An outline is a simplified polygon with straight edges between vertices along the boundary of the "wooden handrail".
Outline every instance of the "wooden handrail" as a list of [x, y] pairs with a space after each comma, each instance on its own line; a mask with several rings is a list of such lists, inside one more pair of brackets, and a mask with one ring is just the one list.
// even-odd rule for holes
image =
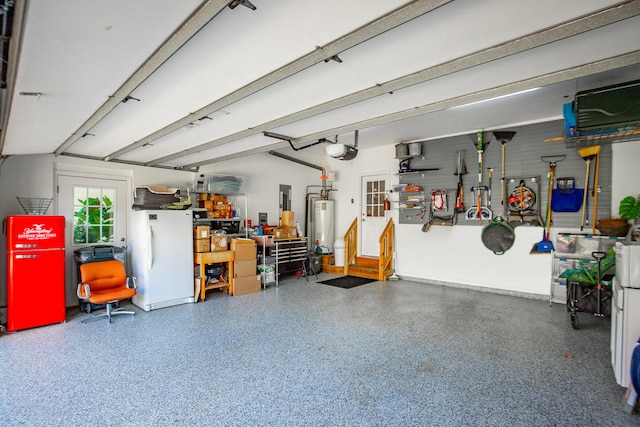
[[344, 262], [344, 274], [348, 276], [348, 268], [355, 259], [357, 255], [358, 229], [357, 225], [358, 223], [358, 218], [356, 217], [347, 231], [344, 235], [344, 239], [345, 245], [344, 249], [345, 253]]
[[393, 236], [394, 230], [392, 217], [391, 217], [381, 234], [379, 240], [380, 249], [379, 256], [378, 276], [378, 280], [386, 280], [385, 271], [391, 268], [393, 257]]

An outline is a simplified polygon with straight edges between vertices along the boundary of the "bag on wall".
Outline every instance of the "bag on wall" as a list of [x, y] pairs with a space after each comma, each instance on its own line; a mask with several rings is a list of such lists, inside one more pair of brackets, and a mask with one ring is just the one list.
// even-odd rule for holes
[[552, 211], [557, 212], [577, 212], [581, 209], [584, 193], [584, 189], [576, 189], [574, 186], [574, 178], [557, 178], [558, 185], [557, 188], [552, 190], [551, 207]]

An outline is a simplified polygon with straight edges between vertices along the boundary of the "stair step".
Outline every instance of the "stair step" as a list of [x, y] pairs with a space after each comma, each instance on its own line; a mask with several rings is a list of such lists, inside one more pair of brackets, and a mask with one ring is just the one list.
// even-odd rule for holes
[[379, 263], [379, 258], [377, 257], [365, 256], [356, 256], [354, 264], [356, 265], [369, 266], [378, 268], [377, 267]]
[[328, 265], [322, 265], [322, 272], [326, 273], [335, 274], [343, 274], [344, 272], [344, 267], [342, 266]]
[[[349, 266], [348, 271], [348, 275], [356, 277], [369, 278], [378, 280], [379, 275], [377, 265], [374, 267], [368, 265], [354, 264]], [[393, 270], [386, 270], [384, 273], [385, 280], [393, 274]]]

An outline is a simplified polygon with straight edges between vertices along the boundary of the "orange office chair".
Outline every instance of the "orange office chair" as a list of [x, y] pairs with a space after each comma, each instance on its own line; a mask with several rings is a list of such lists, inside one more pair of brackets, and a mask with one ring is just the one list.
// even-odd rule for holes
[[135, 311], [127, 311], [116, 308], [119, 301], [132, 297], [136, 294], [137, 282], [136, 277], [127, 277], [124, 265], [121, 261], [115, 260], [107, 260], [103, 261], [93, 262], [80, 265], [80, 282], [77, 288], [77, 295], [79, 299], [88, 303], [99, 304], [106, 304], [106, 312], [94, 315], [91, 319], [106, 316], [112, 324], [112, 315], [129, 314], [135, 315]]

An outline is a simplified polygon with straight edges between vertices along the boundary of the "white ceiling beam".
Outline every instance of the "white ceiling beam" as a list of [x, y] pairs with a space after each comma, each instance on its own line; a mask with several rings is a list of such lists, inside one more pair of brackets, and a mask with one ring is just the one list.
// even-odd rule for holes
[[220, 110], [265, 88], [281, 81], [299, 72], [333, 57], [338, 54], [433, 10], [452, 1], [453, 0], [416, 0], [342, 37], [316, 49], [302, 57], [270, 73], [219, 99], [139, 140], [115, 152], [108, 155], [106, 160], [116, 158], [179, 129], [201, 118]]
[[123, 85], [66, 140], [54, 151], [54, 155], [60, 155], [77, 141], [106, 116], [121, 102], [128, 96], [162, 65], [167, 60], [184, 45], [199, 31], [228, 5], [229, 0], [207, 0], [202, 2], [198, 9], [149, 57]]
[[11, 102], [15, 89], [15, 79], [17, 70], [18, 58], [22, 41], [22, 34], [25, 21], [25, 14], [26, 2], [16, 2], [13, 12], [13, 26], [11, 40], [9, 45], [8, 58], [6, 59], [7, 67], [7, 76], [6, 93], [2, 98], [1, 110], [2, 114], [0, 134], [0, 154], [3, 153], [5, 143], [6, 131], [8, 125], [11, 109]]
[[[640, 49], [633, 52], [551, 73], [464, 95], [385, 115], [325, 130], [290, 140], [294, 145], [307, 143], [331, 136], [347, 133], [443, 110], [536, 88], [579, 78], [632, 65], [640, 64]], [[224, 156], [185, 165], [181, 168], [188, 169], [197, 168], [204, 165], [235, 159], [249, 155], [261, 153], [271, 150], [287, 147], [288, 143], [280, 142]]]
[[634, 0], [569, 21], [468, 55], [357, 92], [306, 109], [197, 146], [145, 163], [148, 167], [163, 164], [168, 161], [216, 147], [318, 115], [408, 87], [516, 54], [580, 34], [636, 16], [640, 15], [640, 0]]

